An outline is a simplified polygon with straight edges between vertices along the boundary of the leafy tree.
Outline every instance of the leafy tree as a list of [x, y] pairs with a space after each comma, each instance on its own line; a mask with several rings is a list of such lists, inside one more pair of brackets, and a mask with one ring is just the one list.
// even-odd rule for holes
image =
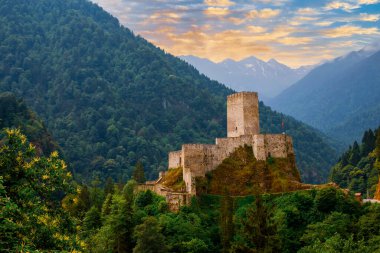
[[162, 253], [167, 252], [167, 247], [165, 243], [165, 239], [163, 235], [162, 235], [160, 231], [160, 227], [157, 219], [153, 217], [147, 217], [141, 225], [136, 226], [134, 234], [137, 243], [134, 249], [133, 248], [133, 253]]
[[221, 208], [220, 226], [221, 236], [222, 252], [229, 252], [229, 251], [234, 234], [233, 212], [234, 209], [233, 204], [233, 200], [231, 196], [227, 193], [221, 200]]
[[135, 167], [135, 169], [133, 173], [133, 178], [136, 182], [141, 183], [145, 183], [146, 179], [145, 178], [144, 168], [142, 163], [140, 162], [142, 161], [138, 161]]
[[0, 187], [0, 196], [2, 201], [0, 202], [1, 214], [0, 231], [3, 250], [13, 252], [25, 250], [68, 250], [73, 248], [79, 248], [74, 235], [75, 227], [74, 221], [66, 214], [60, 206], [60, 201], [63, 194], [71, 192], [71, 173], [67, 171], [65, 162], [58, 157], [58, 153], [54, 152], [48, 157], [41, 157], [36, 154], [35, 147], [29, 143], [24, 135], [22, 135], [18, 129], [6, 129], [4, 138], [0, 142], [0, 170], [1, 174]]

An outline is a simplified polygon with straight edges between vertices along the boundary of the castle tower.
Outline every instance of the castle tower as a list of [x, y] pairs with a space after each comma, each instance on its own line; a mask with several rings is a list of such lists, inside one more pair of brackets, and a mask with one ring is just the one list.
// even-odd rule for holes
[[256, 92], [239, 92], [231, 95], [227, 97], [227, 137], [238, 137], [244, 135], [254, 135], [260, 133], [259, 120], [258, 95]]

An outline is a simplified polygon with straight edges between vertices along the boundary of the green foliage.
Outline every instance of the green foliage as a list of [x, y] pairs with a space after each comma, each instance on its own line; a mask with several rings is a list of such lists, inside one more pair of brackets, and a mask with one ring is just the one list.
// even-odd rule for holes
[[139, 161], [138, 161], [133, 172], [133, 174], [132, 178], [138, 183], [145, 183], [146, 180], [144, 170], [143, 164]]
[[41, 157], [36, 154], [35, 147], [28, 142], [25, 136], [21, 134], [19, 130], [9, 129], [5, 129], [5, 136], [0, 143], [0, 209], [0, 238], [2, 250], [12, 252], [23, 250], [70, 250], [78, 248], [78, 242], [75, 237], [75, 223], [64, 211], [61, 207], [60, 200], [65, 193], [70, 193], [72, 189], [71, 184], [71, 173], [66, 170], [66, 166], [63, 160], [59, 159], [57, 152], [53, 152], [49, 157]]
[[252, 147], [245, 145], [244, 147], [240, 147], [221, 163], [217, 168], [206, 175], [206, 178], [201, 178], [197, 180], [197, 192], [206, 192], [210, 194], [217, 194], [222, 195], [226, 190], [233, 196], [239, 196], [250, 195], [259, 193], [274, 192], [282, 192], [296, 190], [302, 188], [300, 181], [300, 176], [295, 164], [293, 157], [283, 158], [270, 158], [271, 162], [265, 161], [257, 161], [253, 154]]
[[27, 137], [29, 141], [33, 143], [37, 152], [37, 153], [47, 155], [56, 150], [59, 150], [58, 146], [49, 133], [43, 123], [32, 111], [28, 109], [25, 103], [21, 100], [17, 99], [15, 95], [9, 92], [0, 93], [0, 130], [4, 128], [19, 128]]
[[221, 200], [220, 221], [221, 243], [222, 248], [222, 252], [229, 252], [231, 246], [231, 242], [233, 238], [234, 234], [233, 214], [234, 208], [233, 200], [231, 196], [226, 192], [226, 194]]
[[[124, 182], [131, 177], [136, 162], [141, 161], [144, 165], [147, 179], [156, 178], [159, 171], [167, 169], [167, 153], [172, 150], [178, 150], [183, 143], [212, 143], [216, 137], [226, 136], [226, 96], [234, 92], [201, 74], [191, 66], [157, 48], [121, 25], [116, 19], [94, 4], [84, 0], [53, 1], [49, 0], [16, 1], [0, 0], [0, 23], [5, 25], [0, 32], [0, 51], [2, 56], [0, 60], [0, 91], [12, 91], [24, 99], [28, 105], [42, 117], [60, 145], [70, 166], [75, 169], [75, 177], [82, 182], [89, 183], [95, 174], [104, 180], [109, 177]], [[263, 132], [282, 133], [281, 122], [285, 122], [286, 132], [293, 136], [298, 165], [305, 181], [312, 182], [323, 182], [327, 177], [327, 169], [335, 160], [334, 152], [325, 138], [318, 132], [302, 123], [278, 113], [260, 103], [261, 127]]]
[[350, 189], [352, 191], [362, 193], [363, 197], [372, 198], [376, 190], [376, 187], [379, 181], [379, 166], [376, 162], [376, 141], [380, 134], [379, 128], [375, 131], [370, 130], [364, 132], [361, 145], [360, 145], [355, 141], [353, 145], [345, 152], [341, 156], [338, 163], [331, 168], [330, 179], [341, 187]]
[[137, 242], [135, 248], [133, 249], [133, 253], [163, 253], [168, 252], [165, 243], [165, 237], [160, 233], [160, 229], [158, 221], [155, 217], [147, 217], [142, 224], [136, 226], [134, 234]]

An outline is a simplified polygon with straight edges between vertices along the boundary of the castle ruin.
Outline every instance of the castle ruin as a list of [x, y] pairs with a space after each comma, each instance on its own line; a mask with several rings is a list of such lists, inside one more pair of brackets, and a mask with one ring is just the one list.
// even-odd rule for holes
[[197, 177], [205, 177], [206, 173], [212, 171], [225, 159], [238, 148], [245, 145], [252, 146], [254, 155], [257, 160], [265, 160], [269, 157], [280, 158], [286, 158], [290, 156], [294, 156], [293, 146], [291, 137], [285, 134], [260, 134], [259, 117], [259, 109], [258, 94], [255, 92], [239, 92], [231, 95], [227, 97], [227, 138], [217, 138], [214, 145], [204, 144], [183, 144], [181, 150], [169, 153], [168, 169], [181, 167], [183, 171], [183, 180], [185, 184], [185, 188], [181, 195], [163, 187], [160, 183], [165, 174], [161, 172], [158, 181], [148, 182], [143, 189], [150, 189], [161, 195], [165, 196], [169, 202], [179, 198], [186, 204], [186, 196], [192, 196], [197, 195], [195, 181]]

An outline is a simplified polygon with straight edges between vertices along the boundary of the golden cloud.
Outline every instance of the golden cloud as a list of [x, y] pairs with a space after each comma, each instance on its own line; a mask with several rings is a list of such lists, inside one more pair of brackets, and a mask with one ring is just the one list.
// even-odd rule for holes
[[361, 5], [366, 5], [375, 4], [380, 2], [380, 0], [360, 0], [357, 2]]
[[326, 5], [325, 8], [327, 10], [341, 9], [346, 11], [349, 12], [354, 9], [356, 9], [360, 7], [359, 5], [355, 5], [350, 3], [345, 2], [333, 1], [335, 2], [331, 2]]
[[278, 39], [279, 43], [286, 45], [302, 45], [307, 44], [313, 41], [313, 39], [312, 38], [304, 37], [286, 37], [284, 38]]
[[278, 9], [275, 9], [265, 8], [261, 10], [253, 10], [247, 13], [246, 17], [249, 19], [256, 19], [254, 18], [266, 19], [274, 17], [279, 15], [282, 12]]
[[301, 8], [297, 10], [296, 14], [301, 15], [317, 15], [321, 13], [317, 10], [312, 8]]
[[263, 27], [259, 26], [249, 25], [251, 26], [248, 26], [246, 27], [249, 32], [252, 33], [261, 33], [266, 32], [267, 29]]
[[370, 28], [365, 28], [357, 26], [344, 25], [346, 26], [344, 26], [339, 27], [322, 31], [322, 34], [328, 37], [332, 38], [345, 37], [349, 37], [355, 35], [368, 35], [379, 34], [379, 32], [378, 28], [374, 27]]
[[221, 7], [226, 7], [235, 5], [235, 3], [229, 0], [205, 0], [204, 3], [205, 4], [208, 6]]
[[316, 22], [315, 25], [320, 26], [329, 26], [335, 22], [327, 21], [322, 21], [320, 22]]
[[204, 9], [204, 14], [208, 16], [225, 16], [229, 14], [230, 12], [228, 8], [218, 7], [208, 7], [205, 11]]

